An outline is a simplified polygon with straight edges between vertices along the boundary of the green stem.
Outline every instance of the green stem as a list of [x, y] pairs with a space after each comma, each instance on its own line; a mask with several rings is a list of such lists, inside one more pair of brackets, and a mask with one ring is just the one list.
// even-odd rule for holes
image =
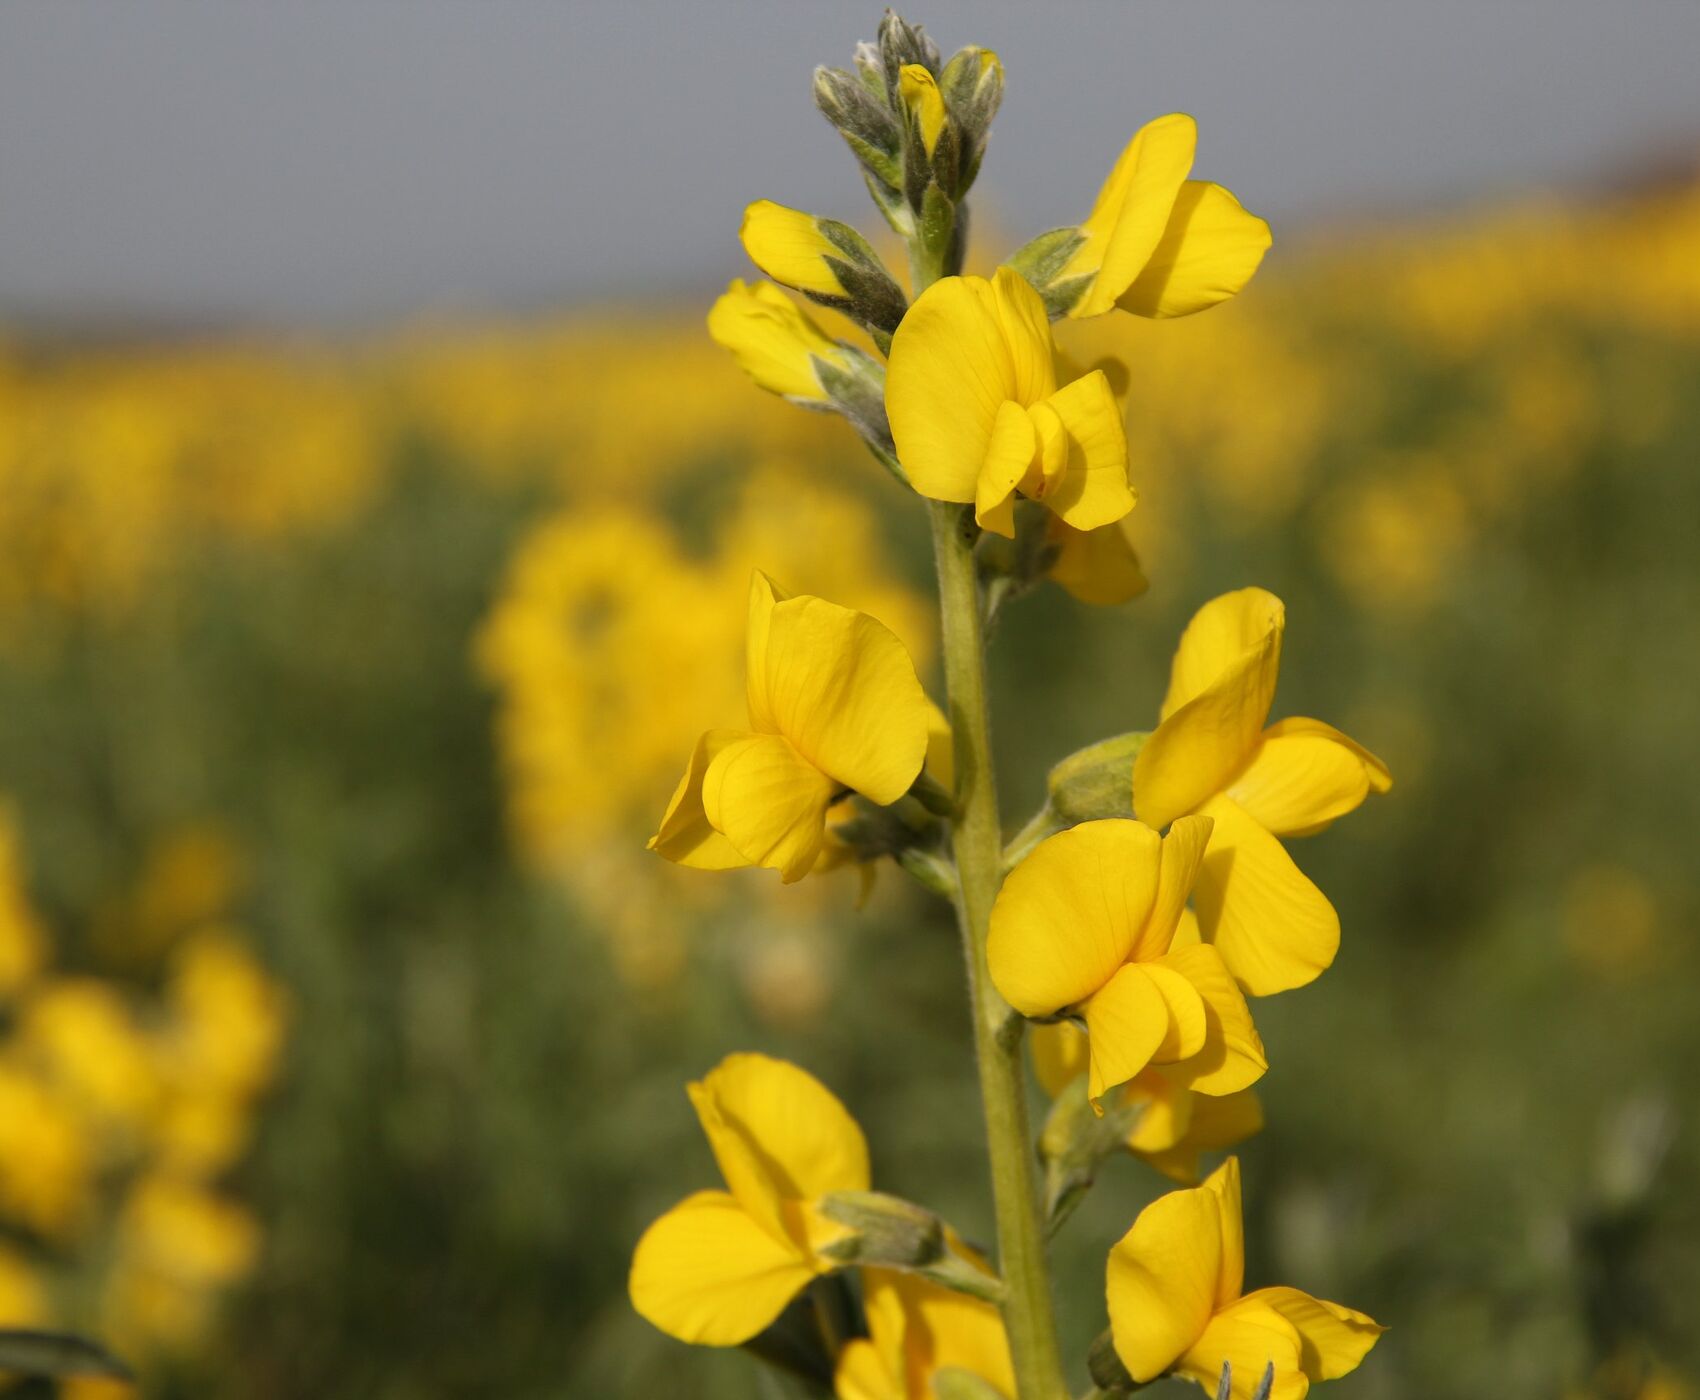
[[1003, 875], [999, 808], [991, 755], [981, 607], [974, 559], [971, 518], [962, 506], [929, 502], [939, 582], [945, 668], [955, 756], [958, 814], [952, 834], [958, 876], [957, 907], [967, 959], [974, 1035], [985, 1118], [997, 1227], [1000, 1271], [1008, 1291], [1003, 1307], [1020, 1400], [1066, 1400], [1036, 1184], [1021, 1051], [1023, 1025], [990, 981], [987, 959], [987, 932], [991, 908]]

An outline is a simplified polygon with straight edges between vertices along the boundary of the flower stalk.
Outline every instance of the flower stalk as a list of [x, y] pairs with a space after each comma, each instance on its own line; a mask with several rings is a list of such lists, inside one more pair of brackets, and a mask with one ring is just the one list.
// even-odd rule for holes
[[984, 645], [971, 512], [951, 503], [929, 502], [938, 578], [948, 709], [954, 741], [958, 815], [951, 832], [959, 883], [955, 901], [966, 953], [974, 1039], [983, 1104], [996, 1219], [1000, 1269], [1007, 1291], [1003, 1308], [1020, 1400], [1061, 1400], [1066, 1395], [1036, 1185], [1021, 1052], [1022, 1025], [989, 979], [986, 946], [990, 912], [1002, 879], [1003, 854], [998, 801], [991, 751]]

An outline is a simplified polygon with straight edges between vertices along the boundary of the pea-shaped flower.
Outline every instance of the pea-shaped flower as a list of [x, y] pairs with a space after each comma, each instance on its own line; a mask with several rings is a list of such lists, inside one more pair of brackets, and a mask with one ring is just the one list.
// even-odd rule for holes
[[1277, 838], [1313, 834], [1358, 806], [1369, 793], [1389, 791], [1392, 778], [1382, 761], [1340, 732], [1317, 720], [1293, 717], [1264, 728], [1276, 686], [1285, 619], [1282, 601], [1263, 589], [1249, 588], [1218, 597], [1199, 610], [1182, 635], [1158, 726], [1138, 753], [1132, 774], [1135, 816], [1159, 829], [1187, 813], [1202, 813], [1215, 821], [1193, 896], [1205, 940], [1219, 951], [1243, 990], [1259, 997], [1306, 984], [1330, 965], [1339, 947], [1338, 915], [1324, 895], [1298, 870]]
[[728, 1189], [695, 1192], [653, 1223], [638, 1242], [628, 1283], [634, 1308], [663, 1332], [692, 1344], [735, 1346], [762, 1332], [812, 1279], [837, 1267], [817, 1249], [845, 1232], [817, 1212], [813, 1203], [830, 1191], [869, 1189], [868, 1152], [861, 1130], [837, 1098], [810, 1075], [790, 1063], [755, 1054], [735, 1054], [687, 1089]]
[[1385, 1329], [1363, 1314], [1288, 1287], [1270, 1287], [1243, 1295], [1244, 1241], [1238, 1159], [1230, 1157], [1201, 1187], [1167, 1193], [1147, 1207], [1110, 1253], [1107, 1269], [1108, 1304], [1114, 1348], [1134, 1380], [1142, 1384], [1168, 1372], [1193, 1379], [1214, 1395], [1225, 1363], [1231, 1367], [1233, 1400], [1249, 1400], [1272, 1364], [1274, 1372], [1271, 1400], [1300, 1400], [1312, 1382], [1337, 1378], [1355, 1369]]
[[808, 595], [789, 597], [758, 571], [752, 581], [748, 628], [746, 678], [749, 730], [715, 729], [702, 735], [649, 847], [676, 863], [707, 869], [764, 866], [778, 870], [788, 884], [813, 870], [826, 845], [827, 809], [852, 791], [884, 806], [901, 798], [922, 770], [934, 708], [927, 699], [906, 649], [892, 632], [866, 615]]
[[1101, 188], [1087, 219], [1080, 226], [1040, 236], [1011, 260], [1039, 281], [1056, 313], [1089, 318], [1119, 308], [1145, 317], [1166, 318], [1196, 313], [1235, 295], [1255, 272], [1272, 239], [1266, 222], [1245, 210], [1228, 190], [1217, 184], [1189, 179], [1197, 142], [1196, 122], [1187, 114], [1173, 113], [1148, 122], [1129, 142]]
[[1015, 1009], [1032, 1018], [1067, 1013], [1081, 1017], [1088, 1032], [1088, 1090], [1093, 1102], [1153, 1064], [1172, 1065], [1177, 1083], [1202, 1093], [1220, 1095], [1244, 1089], [1267, 1069], [1264, 1051], [1244, 999], [1216, 950], [1202, 943], [1177, 943], [1176, 932], [1210, 833], [1208, 818], [1178, 820], [1165, 838], [1138, 821], [1114, 819], [1087, 822], [1046, 839], [1007, 877], [991, 913], [987, 956], [993, 983]]
[[826, 404], [830, 396], [821, 382], [821, 370], [846, 370], [847, 352], [774, 285], [762, 281], [751, 284], [735, 279], [714, 305], [708, 317], [708, 328], [715, 341], [730, 350], [740, 367], [762, 388], [808, 405]]
[[934, 1378], [946, 1370], [960, 1370], [988, 1383], [1002, 1396], [1014, 1396], [1015, 1388], [1007, 1337], [997, 1305], [942, 1287], [909, 1273], [883, 1269], [863, 1269], [861, 1275], [868, 1336], [847, 1341], [839, 1355], [835, 1375], [836, 1400], [935, 1400]]
[[982, 528], [1012, 537], [1016, 493], [1042, 502], [1071, 527], [1086, 531], [1121, 519], [1136, 502], [1127, 480], [1128, 454], [1122, 415], [1107, 377], [1097, 369], [1060, 387], [1048, 315], [1038, 293], [1014, 270], [1002, 267], [993, 278], [949, 277], [934, 283], [909, 309], [893, 337], [886, 381], [886, 409], [899, 459], [916, 491], [932, 499], [973, 504]]

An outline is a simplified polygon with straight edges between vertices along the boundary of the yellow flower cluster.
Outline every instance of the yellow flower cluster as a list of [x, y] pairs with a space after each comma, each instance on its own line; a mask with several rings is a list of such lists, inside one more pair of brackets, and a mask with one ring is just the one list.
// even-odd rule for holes
[[[744, 633], [746, 725], [703, 733], [648, 844], [672, 863], [707, 870], [768, 866], [789, 884], [841, 860], [890, 858], [955, 905], [965, 941], [999, 1235], [998, 1275], [923, 1208], [870, 1193], [867, 1144], [844, 1105], [799, 1068], [758, 1055], [733, 1056], [688, 1091], [728, 1189], [693, 1194], [657, 1220], [637, 1244], [629, 1282], [634, 1307], [660, 1329], [689, 1343], [739, 1346], [778, 1326], [800, 1292], [858, 1318], [853, 1337], [823, 1326], [817, 1339], [841, 1400], [954, 1395], [1035, 1400], [1064, 1393], [1043, 1238], [1108, 1146], [1125, 1147], [1185, 1183], [1196, 1179], [1200, 1153], [1241, 1141], [1262, 1122], [1252, 1088], [1269, 1064], [1247, 1000], [1306, 985], [1333, 962], [1341, 936], [1336, 911], [1290, 859], [1283, 841], [1319, 832], [1392, 783], [1381, 760], [1326, 723], [1299, 717], [1270, 722], [1287, 618], [1279, 598], [1253, 587], [1207, 602], [1183, 633], [1155, 728], [1096, 746], [1070, 763], [1096, 769], [1096, 813], [1048, 804], [1026, 844], [1006, 853], [1000, 837], [985, 691], [983, 628], [996, 599], [1055, 569], [1073, 539], [1072, 593], [1115, 600], [1131, 559], [1120, 523], [1135, 504], [1123, 416], [1108, 369], [1075, 372], [1061, 356], [1050, 321], [1124, 310], [1157, 321], [1203, 311], [1240, 291], [1269, 246], [1268, 228], [1222, 188], [1190, 180], [1197, 127], [1180, 113], [1152, 121], [1129, 142], [1084, 223], [1034, 239], [988, 279], [962, 275], [961, 205], [1003, 80], [995, 54], [966, 49], [945, 63], [924, 33], [890, 13], [852, 72], [817, 73], [817, 100], [861, 162], [876, 203], [910, 250], [912, 302], [853, 228], [762, 200], [745, 212], [743, 246], [768, 276], [862, 325], [888, 365], [831, 338], [773, 286], [735, 283], [709, 316], [713, 334], [762, 388], [841, 414], [897, 479], [927, 501], [938, 565], [953, 758], [928, 770], [929, 730], [942, 727], [901, 641], [873, 616], [754, 577]], [[1209, 1177], [1148, 1205], [1107, 1258], [1108, 1345], [1093, 1378], [1116, 1390], [1176, 1374], [1236, 1400], [1292, 1400], [1357, 1366], [1384, 1330], [1365, 1314], [1284, 1286], [1246, 1293], [1238, 1159], [1231, 1157]], [[1038, 1069], [1059, 1100], [1039, 1145], [1053, 1176], [1042, 1223], [1029, 1173], [1019, 1051], [1025, 1017], [1042, 1024]], [[835, 1281], [847, 1265], [860, 1265], [859, 1295]], [[1067, 1111], [1082, 1078], [1088, 1114]]]
[[165, 840], [125, 908], [111, 913], [133, 927], [175, 927], [160, 993], [146, 998], [114, 981], [54, 969], [51, 941], [30, 906], [15, 820], [0, 812], [0, 999], [9, 1029], [0, 1043], [0, 1216], [12, 1241], [0, 1250], [0, 1326], [73, 1325], [91, 1329], [133, 1358], [185, 1348], [201, 1338], [221, 1293], [253, 1271], [262, 1239], [259, 1224], [219, 1183], [248, 1149], [256, 1106], [274, 1078], [287, 1026], [287, 999], [207, 897], [227, 891], [228, 848], [202, 828]]

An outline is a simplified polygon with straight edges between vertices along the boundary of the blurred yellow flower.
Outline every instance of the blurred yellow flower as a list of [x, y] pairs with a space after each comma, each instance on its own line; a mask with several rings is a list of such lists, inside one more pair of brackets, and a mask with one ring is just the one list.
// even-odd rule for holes
[[45, 1326], [50, 1316], [48, 1301], [41, 1279], [24, 1254], [10, 1245], [0, 1242], [0, 1328], [35, 1328]]
[[868, 1153], [861, 1130], [837, 1098], [809, 1074], [789, 1063], [754, 1054], [736, 1054], [688, 1088], [690, 1097], [729, 1190], [705, 1190], [691, 1195], [653, 1223], [636, 1246], [630, 1277], [630, 1294], [636, 1310], [659, 1329], [685, 1342], [722, 1346], [739, 1345], [765, 1328], [812, 1278], [837, 1266], [817, 1251], [844, 1231], [817, 1213], [813, 1203], [831, 1191], [869, 1189]]
[[9, 808], [0, 807], [0, 1000], [14, 998], [34, 978], [45, 958], [45, 936], [28, 899], [19, 848], [19, 835]]
[[1137, 817], [1159, 829], [1194, 811], [1213, 818], [1209, 846], [1198, 872], [1195, 900], [1203, 934], [1247, 993], [1262, 996], [1306, 984], [1331, 964], [1339, 946], [1339, 920], [1329, 901], [1296, 867], [1277, 838], [1313, 834], [1357, 807], [1370, 792], [1387, 792], [1392, 780], [1382, 761], [1339, 732], [1317, 720], [1294, 718], [1265, 727], [1276, 684], [1285, 619], [1282, 601], [1262, 589], [1248, 588], [1216, 598], [1199, 610], [1182, 634], [1158, 726], [1138, 753], [1133, 772], [1133, 806]]
[[927, 749], [930, 707], [902, 642], [872, 617], [810, 596], [790, 597], [758, 571], [751, 584], [746, 667], [750, 730], [710, 730], [700, 741], [649, 846], [670, 860], [707, 870], [759, 865], [778, 870], [788, 884], [813, 870], [824, 849], [826, 811], [849, 790], [885, 806], [902, 798], [921, 770]]
[[1231, 1157], [1200, 1187], [1168, 1193], [1147, 1207], [1109, 1254], [1107, 1292], [1114, 1348], [1135, 1381], [1144, 1384], [1171, 1370], [1215, 1394], [1224, 1365], [1231, 1365], [1233, 1400], [1250, 1400], [1269, 1366], [1275, 1371], [1270, 1400], [1300, 1400], [1312, 1382], [1336, 1378], [1355, 1369], [1384, 1329], [1361, 1313], [1287, 1287], [1265, 1288], [1243, 1295], [1244, 1243], [1238, 1159]]
[[861, 1272], [868, 1337], [847, 1341], [839, 1355], [835, 1376], [836, 1400], [935, 1400], [934, 1378], [940, 1371], [956, 1368], [987, 1382], [1002, 1396], [1014, 1397], [1015, 1384], [1002, 1318], [996, 1306], [899, 1271], [866, 1268]]
[[1205, 1094], [1230, 1094], [1249, 1087], [1268, 1065], [1245, 1001], [1217, 951], [1205, 943], [1178, 944], [1176, 932], [1212, 827], [1207, 817], [1177, 819], [1166, 838], [1137, 821], [1115, 819], [1086, 822], [1042, 841], [1007, 877], [991, 912], [987, 951], [992, 981], [1016, 1010], [1033, 1018], [1068, 1011], [1080, 1015], [1088, 1031], [1088, 1090], [1095, 1107], [1106, 1091], [1135, 1078], [1150, 1064], [1168, 1065], [1177, 1083]]
[[93, 1145], [80, 1117], [38, 1079], [10, 1064], [0, 1062], [0, 1209], [50, 1238], [63, 1239], [76, 1231], [87, 1215], [93, 1183]]
[[1151, 121], [1132, 138], [1108, 176], [1078, 233], [1081, 241], [1055, 278], [1060, 283], [1090, 278], [1067, 314], [1074, 317], [1097, 316], [1118, 306], [1139, 315], [1160, 318], [1190, 315], [1235, 295], [1255, 272], [1271, 241], [1267, 223], [1244, 210], [1231, 193], [1219, 185], [1188, 179], [1197, 142], [1196, 122], [1187, 114], [1175, 113]]
[[156, 1104], [160, 1085], [150, 1048], [127, 1003], [111, 985], [93, 978], [63, 976], [45, 984], [22, 1010], [14, 1043], [17, 1053], [60, 1089], [95, 1123], [137, 1131]]
[[1059, 388], [1050, 324], [1041, 298], [1018, 273], [1001, 267], [991, 280], [953, 276], [934, 283], [909, 309], [893, 338], [886, 387], [887, 411], [898, 455], [916, 491], [937, 500], [972, 503], [982, 528], [1012, 537], [1015, 494], [1041, 501], [1073, 528], [1086, 531], [1117, 521], [1134, 506], [1122, 413], [1103, 370], [1095, 370]]

